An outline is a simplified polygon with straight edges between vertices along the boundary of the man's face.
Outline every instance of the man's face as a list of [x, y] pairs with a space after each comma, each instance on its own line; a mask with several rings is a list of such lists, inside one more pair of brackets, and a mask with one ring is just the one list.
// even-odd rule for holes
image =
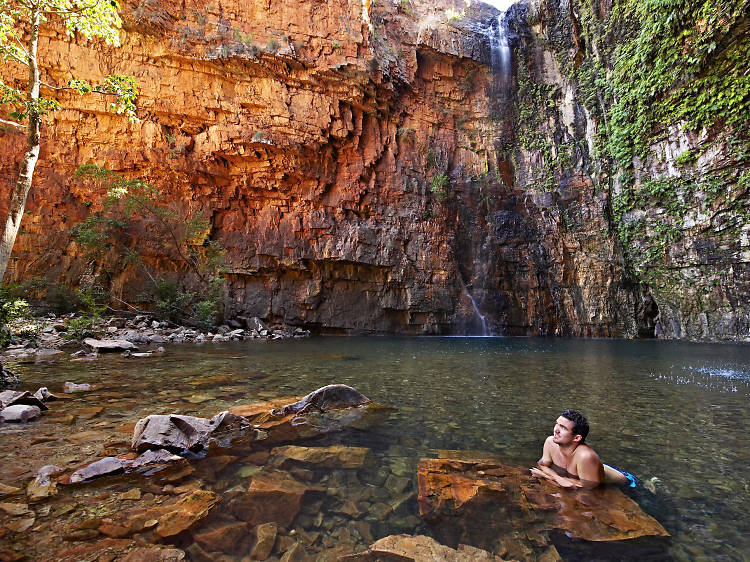
[[573, 434], [574, 422], [562, 416], [559, 416], [556, 421], [553, 432], [553, 442], [559, 445], [568, 445], [580, 440], [582, 436]]

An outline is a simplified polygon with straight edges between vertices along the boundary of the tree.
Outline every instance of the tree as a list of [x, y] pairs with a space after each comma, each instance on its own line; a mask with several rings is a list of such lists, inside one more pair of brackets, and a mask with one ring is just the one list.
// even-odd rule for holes
[[132, 76], [109, 75], [103, 84], [93, 86], [84, 81], [73, 78], [63, 87], [43, 82], [40, 72], [38, 46], [41, 26], [63, 24], [69, 35], [79, 34], [89, 40], [95, 37], [103, 39], [108, 45], [119, 46], [119, 30], [121, 22], [118, 12], [119, 4], [114, 0], [0, 0], [0, 60], [3, 70], [19, 65], [28, 69], [28, 81], [24, 88], [17, 80], [7, 79], [5, 72], [0, 75], [0, 104], [10, 106], [8, 116], [11, 120], [0, 117], [0, 124], [26, 132], [27, 142], [18, 177], [11, 196], [8, 214], [0, 240], [0, 282], [5, 273], [20, 225], [40, 150], [41, 117], [45, 113], [59, 108], [61, 103], [50, 97], [42, 97], [40, 90], [49, 90], [53, 95], [59, 90], [73, 90], [82, 94], [94, 92], [116, 97], [110, 107], [118, 113], [125, 113], [130, 120], [135, 120], [135, 101], [138, 93], [136, 84]]

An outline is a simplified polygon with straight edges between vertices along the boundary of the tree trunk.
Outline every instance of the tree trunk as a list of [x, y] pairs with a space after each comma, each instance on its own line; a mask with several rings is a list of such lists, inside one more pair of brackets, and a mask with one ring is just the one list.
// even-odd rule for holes
[[7, 268], [23, 215], [28, 194], [32, 184], [34, 170], [39, 157], [40, 147], [40, 130], [41, 118], [38, 104], [39, 100], [40, 80], [37, 55], [39, 31], [40, 7], [39, 3], [35, 2], [32, 8], [31, 17], [31, 31], [28, 43], [29, 67], [29, 79], [27, 91], [29, 103], [28, 120], [27, 149], [22, 161], [18, 177], [9, 206], [9, 211], [0, 241], [0, 283]]

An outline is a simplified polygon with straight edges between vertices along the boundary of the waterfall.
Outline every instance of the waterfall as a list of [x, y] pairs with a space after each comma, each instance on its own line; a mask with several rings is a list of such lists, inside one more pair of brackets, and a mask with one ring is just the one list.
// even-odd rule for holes
[[494, 78], [496, 87], [496, 95], [503, 98], [507, 98], [510, 92], [512, 73], [512, 68], [511, 51], [508, 38], [508, 27], [505, 21], [505, 16], [506, 12], [502, 11], [498, 15], [490, 24], [487, 33], [490, 41], [491, 55], [491, 64], [495, 74]]
[[475, 300], [466, 287], [464, 287], [465, 293], [469, 299], [472, 305], [475, 315], [480, 319], [482, 331], [481, 336], [490, 336], [492, 335], [488, 327], [487, 321], [485, 316], [481, 313], [479, 308]]
[[459, 275], [459, 280], [463, 289], [464, 293], [469, 300], [472, 306], [475, 317], [480, 320], [481, 328], [481, 336], [491, 336], [493, 335], [490, 329], [485, 315], [482, 314], [474, 298], [468, 288], [461, 275]]

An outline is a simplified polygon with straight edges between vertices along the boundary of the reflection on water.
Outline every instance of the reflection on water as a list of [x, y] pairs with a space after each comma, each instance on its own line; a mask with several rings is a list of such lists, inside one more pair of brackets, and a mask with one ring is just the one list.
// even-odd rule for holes
[[[350, 384], [375, 401], [399, 407], [388, 422], [369, 431], [337, 434], [315, 442], [317, 446], [341, 444], [371, 448], [375, 463], [359, 474], [335, 469], [301, 474], [310, 481], [337, 490], [357, 490], [358, 498], [319, 496], [304, 504], [293, 525], [321, 545], [341, 542], [340, 533], [359, 546], [392, 532], [429, 532], [419, 518], [414, 494], [416, 461], [441, 449], [485, 451], [527, 467], [536, 461], [559, 412], [570, 407], [585, 412], [592, 427], [588, 440], [605, 462], [633, 472], [654, 490], [638, 489], [630, 494], [673, 535], [669, 555], [681, 559], [741, 560], [750, 550], [750, 493], [745, 473], [750, 457], [748, 396], [750, 392], [750, 347], [641, 341], [462, 338], [315, 338], [305, 340], [171, 347], [165, 356], [140, 359], [103, 356], [98, 362], [20, 365], [13, 368], [23, 376], [23, 391], [45, 386], [59, 394], [64, 381], [96, 384], [98, 389], [53, 404], [42, 421], [26, 426], [0, 426], [0, 483], [13, 485], [26, 480], [42, 465], [76, 466], [128, 441], [135, 421], [148, 414], [176, 412], [207, 417], [239, 403], [302, 394], [329, 383]], [[107, 500], [91, 500], [105, 490], [150, 489], [137, 479], [104, 480], [61, 493], [48, 517], [35, 521], [36, 548], [54, 547], [53, 535], [69, 532], [70, 522], [106, 509]], [[202, 486], [223, 494], [246, 482], [257, 466], [241, 458], [219, 474], [202, 460], [197, 464]], [[370, 518], [362, 509], [386, 511], [387, 516]], [[163, 493], [163, 487], [145, 493]]]

